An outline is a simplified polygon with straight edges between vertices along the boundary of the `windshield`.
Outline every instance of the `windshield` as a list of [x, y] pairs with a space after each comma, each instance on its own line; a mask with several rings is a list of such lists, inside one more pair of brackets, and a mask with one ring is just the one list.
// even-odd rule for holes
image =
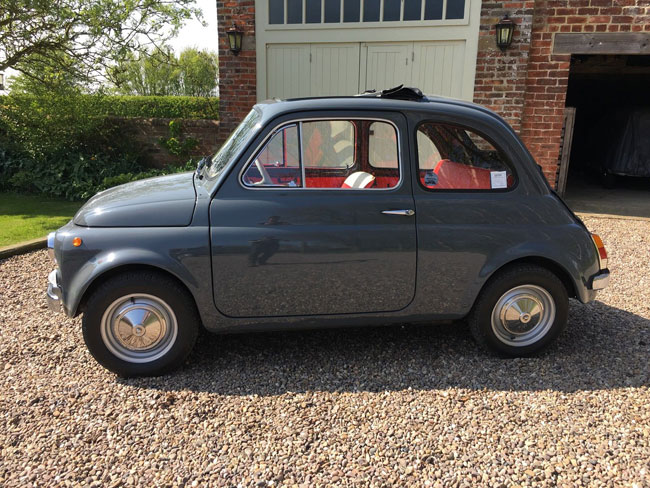
[[232, 159], [248, 142], [253, 136], [261, 118], [261, 113], [254, 108], [233, 132], [219, 150], [212, 158], [206, 173], [208, 179], [213, 179], [220, 175], [227, 165]]

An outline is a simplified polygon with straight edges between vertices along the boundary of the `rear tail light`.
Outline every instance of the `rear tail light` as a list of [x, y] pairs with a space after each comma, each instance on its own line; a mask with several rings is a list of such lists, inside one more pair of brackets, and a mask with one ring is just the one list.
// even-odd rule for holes
[[606, 269], [608, 266], [608, 259], [607, 252], [603, 243], [602, 239], [596, 234], [591, 233], [592, 239], [597, 249], [599, 258], [600, 269]]

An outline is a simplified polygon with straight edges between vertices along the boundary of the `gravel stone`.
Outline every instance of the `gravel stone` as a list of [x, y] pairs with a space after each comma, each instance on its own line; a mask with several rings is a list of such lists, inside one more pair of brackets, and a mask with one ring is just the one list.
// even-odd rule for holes
[[97, 365], [82, 343], [80, 320], [49, 313], [44, 297], [47, 275], [52, 266], [44, 250], [0, 261], [0, 486], [225, 486], [229, 487], [388, 486], [462, 487], [467, 486], [650, 486], [650, 221], [589, 218], [586, 225], [602, 236], [609, 252], [613, 283], [590, 305], [571, 300], [569, 327], [549, 350], [533, 358], [503, 359], [478, 350], [463, 323], [430, 327], [410, 325], [378, 328], [217, 336], [205, 335], [183, 369], [167, 377], [121, 380]]

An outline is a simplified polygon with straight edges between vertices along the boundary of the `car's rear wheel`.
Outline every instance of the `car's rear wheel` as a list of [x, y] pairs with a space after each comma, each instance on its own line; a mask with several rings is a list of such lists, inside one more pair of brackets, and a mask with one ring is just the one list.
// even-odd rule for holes
[[179, 367], [190, 353], [197, 337], [199, 325], [199, 319], [193, 299], [185, 289], [172, 278], [153, 272], [134, 272], [119, 275], [109, 279], [94, 290], [87, 302], [82, 322], [84, 339], [93, 357], [105, 367], [123, 377], [160, 375]]
[[568, 297], [566, 289], [560, 279], [548, 269], [532, 265], [518, 265], [501, 272], [490, 280], [480, 294], [469, 317], [470, 330], [478, 343], [492, 350], [511, 356], [520, 356], [532, 354], [542, 349], [552, 342], [566, 326], [568, 314]]

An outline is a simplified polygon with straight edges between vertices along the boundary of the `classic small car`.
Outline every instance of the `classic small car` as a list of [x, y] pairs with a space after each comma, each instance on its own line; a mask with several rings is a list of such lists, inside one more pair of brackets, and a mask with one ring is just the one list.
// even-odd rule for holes
[[147, 179], [102, 191], [86, 203], [68, 224], [49, 236], [48, 245], [57, 267], [49, 276], [48, 295], [50, 307], [73, 317], [83, 312], [83, 337], [96, 361], [121, 376], [162, 374], [181, 365], [192, 349], [201, 326], [212, 332], [238, 332], [300, 328], [467, 320], [476, 342], [502, 355], [523, 356], [539, 351], [558, 336], [567, 323], [569, 296], [587, 304], [608, 282], [607, 255], [599, 236], [593, 235], [552, 190], [524, 145], [504, 120], [486, 108], [456, 100], [422, 96], [418, 89], [401, 89], [357, 96], [266, 101], [254, 107], [216, 154], [201, 161], [195, 172]]

